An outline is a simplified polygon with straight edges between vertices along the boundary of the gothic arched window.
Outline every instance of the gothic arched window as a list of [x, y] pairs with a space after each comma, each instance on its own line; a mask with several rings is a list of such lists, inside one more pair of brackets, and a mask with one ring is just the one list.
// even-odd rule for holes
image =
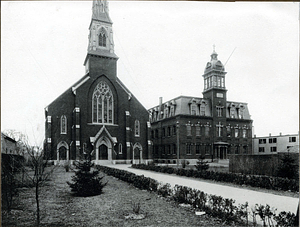
[[139, 137], [140, 135], [140, 124], [139, 120], [135, 120], [135, 137]]
[[65, 115], [62, 115], [61, 118], [61, 134], [67, 134], [67, 119]]
[[101, 81], [96, 87], [93, 93], [92, 102], [92, 122], [95, 123], [104, 123], [113, 124], [113, 114], [114, 110], [113, 105], [114, 101], [112, 92], [108, 85], [105, 82]]
[[102, 27], [98, 38], [99, 40], [99, 46], [102, 47], [106, 47], [106, 42], [107, 36], [104, 28]]

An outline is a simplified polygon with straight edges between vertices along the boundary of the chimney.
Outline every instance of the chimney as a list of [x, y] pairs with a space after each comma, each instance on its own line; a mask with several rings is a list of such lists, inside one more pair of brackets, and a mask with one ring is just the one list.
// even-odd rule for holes
[[162, 104], [163, 98], [161, 97], [159, 97], [159, 101], [158, 114], [159, 119], [163, 118], [162, 117], [161, 113], [162, 109]]
[[271, 133], [269, 133], [269, 137], [271, 137]]
[[256, 138], [256, 134], [254, 134], [254, 138]]
[[282, 133], [280, 131], [279, 135], [282, 136]]

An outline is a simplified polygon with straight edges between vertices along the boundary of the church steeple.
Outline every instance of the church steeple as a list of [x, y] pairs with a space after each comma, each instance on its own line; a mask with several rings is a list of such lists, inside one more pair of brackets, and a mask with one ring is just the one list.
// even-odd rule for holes
[[89, 28], [90, 32], [89, 33], [89, 37], [88, 51], [86, 59], [84, 63], [85, 67], [87, 62], [90, 55], [94, 55], [99, 56], [111, 58], [118, 59], [117, 55], [115, 55], [114, 50], [113, 32], [112, 27], [112, 22], [109, 16], [108, 3], [106, 0], [94, 0], [93, 2], [91, 22]]

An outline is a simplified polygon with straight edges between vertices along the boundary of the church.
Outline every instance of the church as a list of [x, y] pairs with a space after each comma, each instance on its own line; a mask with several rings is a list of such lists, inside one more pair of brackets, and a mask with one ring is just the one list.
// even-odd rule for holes
[[151, 126], [151, 139], [153, 142], [153, 158], [155, 162], [175, 164], [184, 160], [195, 165], [200, 156], [204, 156], [206, 160], [214, 161], [227, 160], [230, 154], [252, 154], [252, 122], [246, 102], [227, 101], [227, 90], [225, 86], [225, 76], [226, 74], [224, 66], [218, 58], [218, 54], [213, 50], [210, 61], [206, 64], [203, 75], [204, 83], [203, 98], [197, 97], [180, 96], [165, 102], [160, 97], [159, 105], [149, 109]]
[[117, 62], [118, 58], [114, 51], [114, 46], [112, 24], [108, 11], [108, 5], [107, 1], [93, 1], [92, 16], [89, 28], [89, 40], [87, 54], [84, 62], [85, 70], [85, 75], [45, 108], [45, 150], [52, 160], [58, 163], [69, 161], [78, 160], [89, 154], [90, 154], [95, 163], [99, 164], [132, 163], [144, 163], [151, 159], [152, 150], [150, 138], [150, 130], [149, 115], [147, 110], [136, 98], [117, 76]]

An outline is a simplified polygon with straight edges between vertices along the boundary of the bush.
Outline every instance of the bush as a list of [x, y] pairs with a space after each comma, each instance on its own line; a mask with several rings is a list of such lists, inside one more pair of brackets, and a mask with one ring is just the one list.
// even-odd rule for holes
[[102, 182], [103, 178], [98, 176], [99, 175], [99, 171], [91, 170], [93, 166], [93, 162], [92, 164], [90, 160], [85, 160], [87, 161], [83, 161], [75, 163], [75, 166], [77, 170], [75, 172], [75, 176], [72, 176], [72, 180], [74, 183], [67, 182], [67, 184], [71, 187], [71, 191], [77, 196], [87, 197], [88, 196], [93, 196], [102, 194], [103, 187], [104, 188], [107, 184], [107, 182], [105, 183]]
[[137, 165], [132, 165], [133, 168], [142, 169], [165, 173], [174, 174], [181, 176], [193, 177], [205, 179], [209, 179], [215, 181], [226, 182], [233, 183], [239, 185], [246, 185], [263, 188], [275, 190], [282, 190], [287, 191], [289, 190], [293, 192], [299, 192], [299, 181], [295, 179], [282, 178], [278, 177], [263, 176], [255, 175], [249, 175], [233, 173], [229, 173], [209, 171], [201, 171], [190, 169], [185, 169], [181, 168], [177, 169], [171, 167], [163, 166], [147, 166], [143, 164]]
[[208, 162], [203, 160], [206, 158], [205, 157], [204, 155], [201, 155], [198, 160], [197, 162], [197, 166], [196, 164], [195, 167], [198, 171], [203, 171], [208, 170], [209, 166]]

